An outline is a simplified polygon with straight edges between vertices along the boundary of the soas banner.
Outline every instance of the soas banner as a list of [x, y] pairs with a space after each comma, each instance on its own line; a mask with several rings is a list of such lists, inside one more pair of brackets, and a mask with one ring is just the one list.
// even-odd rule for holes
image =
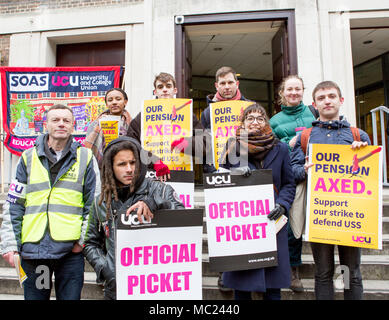
[[46, 111], [55, 104], [62, 104], [72, 108], [75, 120], [73, 134], [75, 139], [81, 142], [85, 139], [85, 135], [89, 124], [95, 120], [106, 107], [104, 100], [105, 92], [111, 88], [119, 86], [120, 76], [120, 66], [113, 67], [66, 67], [44, 68], [12, 67], [0, 67], [3, 126], [7, 136], [5, 144], [10, 152], [20, 156], [23, 151], [33, 146], [38, 135], [45, 133]]

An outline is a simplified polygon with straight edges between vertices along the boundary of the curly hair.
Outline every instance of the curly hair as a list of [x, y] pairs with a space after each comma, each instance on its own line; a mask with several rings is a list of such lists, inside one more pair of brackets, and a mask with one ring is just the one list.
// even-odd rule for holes
[[136, 163], [134, 178], [130, 186], [129, 194], [133, 192], [135, 187], [135, 183], [139, 176], [140, 171], [140, 167], [139, 156], [138, 151], [135, 145], [129, 141], [121, 141], [105, 149], [102, 163], [101, 176], [101, 192], [99, 202], [100, 206], [104, 200], [106, 207], [107, 219], [108, 219], [113, 197], [115, 201], [118, 201], [118, 197], [117, 188], [118, 181], [115, 176], [113, 167], [114, 157], [121, 151], [125, 150], [129, 150], [133, 152]]

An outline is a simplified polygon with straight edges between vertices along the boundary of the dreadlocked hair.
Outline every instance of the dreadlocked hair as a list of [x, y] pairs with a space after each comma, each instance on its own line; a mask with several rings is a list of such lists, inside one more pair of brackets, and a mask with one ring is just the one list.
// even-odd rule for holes
[[99, 202], [100, 206], [104, 200], [106, 206], [106, 214], [108, 219], [110, 215], [112, 200], [113, 197], [115, 201], [118, 201], [117, 184], [119, 183], [115, 177], [113, 167], [113, 162], [114, 158], [118, 152], [125, 150], [129, 150], [133, 152], [136, 162], [136, 166], [134, 178], [132, 184], [131, 182], [129, 193], [132, 193], [134, 190], [135, 183], [138, 178], [140, 170], [139, 167], [139, 159], [138, 152], [135, 145], [128, 141], [123, 141], [115, 144], [108, 148], [104, 153], [102, 164], [101, 175], [101, 192]]

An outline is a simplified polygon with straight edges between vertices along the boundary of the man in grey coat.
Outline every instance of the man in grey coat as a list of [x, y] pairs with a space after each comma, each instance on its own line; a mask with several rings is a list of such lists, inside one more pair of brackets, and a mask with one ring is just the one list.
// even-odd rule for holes
[[14, 267], [14, 259], [21, 255], [21, 265], [27, 276], [27, 280], [23, 283], [24, 289], [24, 296], [26, 300], [49, 300], [52, 286], [51, 281], [54, 272], [56, 297], [61, 300], [80, 300], [84, 277], [83, 236], [90, 207], [95, 195], [95, 190], [100, 188], [99, 171], [97, 163], [90, 150], [83, 147], [72, 138], [71, 134], [73, 130], [74, 120], [72, 109], [63, 105], [54, 105], [47, 111], [47, 134], [38, 137], [34, 147], [25, 151], [18, 162], [15, 179], [11, 184], [4, 210], [3, 221], [0, 232], [1, 240], [1, 249], [3, 257], [10, 265]]

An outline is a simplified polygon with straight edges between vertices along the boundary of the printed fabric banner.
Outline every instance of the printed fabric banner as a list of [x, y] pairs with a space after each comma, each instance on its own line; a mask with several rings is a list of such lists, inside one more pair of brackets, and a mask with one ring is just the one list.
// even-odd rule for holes
[[202, 243], [203, 209], [182, 210], [160, 210], [154, 213], [154, 217], [151, 222], [140, 224], [135, 213], [126, 217], [124, 212], [118, 214], [118, 223], [116, 249], [116, 266], [117, 300], [202, 300]]
[[364, 147], [354, 152], [349, 145], [336, 145], [310, 144], [309, 161], [315, 165], [308, 172], [307, 196], [306, 237], [307, 241], [340, 245], [376, 249], [382, 249], [382, 158], [381, 147], [373, 146]]
[[[184, 205], [186, 209], [194, 209], [194, 195], [195, 191], [194, 176], [194, 171], [175, 171], [173, 170], [169, 172], [171, 178], [163, 183], [170, 185], [176, 192], [177, 196]], [[156, 179], [155, 171], [147, 171], [146, 176], [147, 178]]]
[[38, 135], [45, 133], [46, 112], [48, 108], [56, 104], [63, 104], [72, 108], [75, 119], [73, 136], [78, 141], [83, 142], [88, 125], [97, 118], [100, 113], [106, 109], [104, 100], [105, 92], [111, 88], [119, 86], [121, 67], [116, 65], [111, 67], [64, 67], [42, 68], [14, 67], [0, 67], [3, 126], [7, 136], [5, 144], [10, 152], [20, 156], [23, 151], [33, 146]]
[[272, 170], [256, 170], [248, 177], [226, 173], [206, 174], [204, 178], [204, 190], [210, 269], [214, 271], [229, 271], [254, 269], [278, 265], [277, 256], [276, 229], [275, 222], [266, 217], [274, 207], [274, 199], [272, 175]]
[[236, 136], [236, 130], [240, 124], [240, 116], [245, 108], [254, 103], [251, 101], [247, 101], [240, 100], [236, 101], [227, 101], [211, 103], [211, 108], [210, 112], [211, 116], [211, 125], [213, 158], [213, 162], [216, 169], [220, 168], [219, 167], [219, 161], [228, 139], [228, 138]]
[[178, 149], [171, 150], [172, 142], [176, 141], [182, 138], [191, 138], [193, 130], [192, 117], [192, 99], [154, 99], [152, 100], [145, 100], [142, 115], [142, 147], [146, 150], [151, 152], [162, 160], [162, 162], [168, 166], [170, 170], [176, 170], [193, 171], [193, 166], [191, 154], [182, 154]]

